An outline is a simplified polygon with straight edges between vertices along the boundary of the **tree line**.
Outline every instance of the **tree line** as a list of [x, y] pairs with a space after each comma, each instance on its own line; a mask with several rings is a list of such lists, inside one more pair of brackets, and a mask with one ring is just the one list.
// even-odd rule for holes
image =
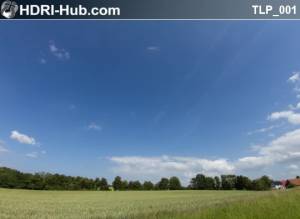
[[189, 186], [182, 186], [179, 178], [175, 176], [169, 178], [163, 177], [159, 182], [155, 183], [148, 181], [142, 183], [138, 180], [132, 181], [123, 180], [119, 175], [115, 177], [111, 185], [108, 182], [106, 178], [98, 178], [92, 179], [84, 177], [80, 177], [68, 176], [60, 174], [54, 174], [41, 172], [33, 174], [29, 173], [24, 173], [17, 170], [5, 167], [0, 167], [0, 187], [5, 188], [27, 189], [40, 190], [111, 190], [111, 189], [123, 191], [130, 190], [181, 190], [185, 189], [200, 190], [267, 190], [271, 188], [272, 180], [267, 176], [262, 176], [261, 178], [253, 180], [245, 176], [228, 175], [224, 175], [212, 177], [206, 176], [202, 174], [198, 174], [193, 178], [191, 180]]

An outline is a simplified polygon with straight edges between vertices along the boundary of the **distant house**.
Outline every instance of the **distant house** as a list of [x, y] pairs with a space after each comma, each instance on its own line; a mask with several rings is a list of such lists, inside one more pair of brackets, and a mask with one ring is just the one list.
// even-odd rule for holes
[[294, 179], [290, 179], [286, 180], [285, 184], [286, 188], [288, 185], [296, 186], [300, 186], [300, 178], [296, 178]]
[[272, 188], [275, 189], [280, 190], [281, 189], [285, 189], [286, 187], [285, 186], [285, 182], [287, 181], [284, 180], [282, 181], [273, 181], [272, 184]]

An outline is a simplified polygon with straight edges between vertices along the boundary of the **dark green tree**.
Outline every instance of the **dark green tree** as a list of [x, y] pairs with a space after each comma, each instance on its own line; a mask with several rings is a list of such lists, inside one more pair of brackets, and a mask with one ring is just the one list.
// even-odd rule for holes
[[114, 189], [115, 190], [122, 190], [123, 189], [123, 185], [122, 178], [120, 176], [116, 176], [113, 182], [112, 181], [112, 185]]
[[214, 178], [210, 177], [206, 177], [205, 180], [205, 189], [210, 190], [211, 190], [215, 189], [215, 182]]
[[267, 190], [271, 189], [272, 180], [267, 176], [263, 176], [260, 178], [252, 181], [252, 190]]
[[221, 175], [222, 185], [222, 189], [227, 190], [231, 190], [235, 188], [236, 176], [234, 175]]
[[154, 184], [150, 181], [145, 181], [143, 184], [143, 189], [146, 190], [153, 190], [154, 188]]
[[99, 187], [100, 185], [100, 190], [108, 190], [109, 188], [108, 182], [107, 182], [106, 178], [101, 178], [100, 180]]
[[138, 181], [130, 181], [128, 184], [128, 189], [131, 190], [141, 190], [142, 188], [142, 184]]
[[128, 188], [128, 181], [127, 180], [123, 180], [122, 183], [121, 190], [127, 190]]
[[206, 176], [202, 174], [197, 174], [196, 177], [191, 179], [191, 188], [193, 189], [202, 190], [206, 189]]
[[166, 178], [160, 178], [162, 179], [158, 182], [157, 187], [159, 190], [168, 190], [169, 188], [169, 180]]
[[215, 185], [215, 189], [218, 190], [221, 188], [221, 182], [219, 177], [217, 176], [214, 177]]
[[249, 190], [251, 189], [252, 181], [247, 177], [240, 175], [241, 176], [237, 176], [236, 179], [235, 188], [238, 190]]
[[178, 177], [173, 176], [173, 178], [172, 176], [169, 180], [169, 189], [172, 190], [179, 190], [183, 187], [181, 187], [181, 183]]

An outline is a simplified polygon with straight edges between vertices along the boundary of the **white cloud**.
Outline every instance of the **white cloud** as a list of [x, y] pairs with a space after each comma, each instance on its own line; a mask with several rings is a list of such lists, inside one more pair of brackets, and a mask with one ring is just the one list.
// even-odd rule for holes
[[292, 76], [288, 79], [288, 81], [293, 83], [297, 81], [299, 81], [300, 77], [299, 72], [294, 72]]
[[35, 145], [36, 143], [35, 139], [34, 138], [29, 136], [25, 134], [23, 134], [19, 132], [16, 130], [15, 130], [11, 132], [10, 138], [19, 142], [19, 143], [28, 144]]
[[268, 116], [268, 119], [272, 121], [282, 119], [286, 119], [289, 123], [294, 124], [300, 124], [300, 113], [296, 113], [290, 110], [286, 111], [274, 112], [272, 114]]
[[152, 52], [156, 51], [160, 51], [160, 47], [156, 46], [148, 46], [147, 49], [149, 51], [154, 51]]
[[116, 164], [115, 172], [120, 174], [124, 174], [127, 176], [136, 176], [144, 178], [155, 177], [170, 176], [175, 175], [181, 177], [184, 181], [188, 180], [196, 174], [199, 173], [203, 173], [207, 175], [219, 175], [223, 173], [234, 173], [234, 166], [224, 159], [219, 159], [211, 160], [192, 157], [161, 156], [155, 157], [131, 156], [126, 156], [124, 157], [113, 157], [109, 158], [112, 162]]
[[37, 158], [38, 156], [38, 152], [30, 152], [32, 153], [28, 153], [24, 156], [26, 156], [30, 158]]
[[246, 134], [251, 135], [252, 135], [256, 133], [262, 133], [270, 131], [274, 129], [275, 128], [279, 127], [279, 125], [273, 125], [268, 127], [267, 127], [254, 130], [255, 131], [251, 131]]
[[300, 129], [296, 129], [296, 130], [286, 133], [264, 146], [257, 146], [256, 149], [259, 155], [255, 156], [252, 156], [240, 158], [236, 163], [236, 169], [248, 169], [260, 167], [269, 166], [279, 163], [285, 162], [300, 161]]
[[47, 62], [47, 60], [43, 58], [42, 58], [39, 60], [40, 64], [46, 64]]
[[264, 168], [270, 168], [275, 165], [285, 163], [292, 165], [296, 162], [300, 162], [300, 128], [286, 133], [264, 145], [257, 146], [255, 147], [256, 153], [255, 155], [242, 157], [231, 161], [227, 159], [209, 159], [193, 157], [167, 156], [148, 157], [138, 156], [110, 157], [109, 160], [116, 165], [114, 169], [116, 173], [131, 177], [150, 178], [176, 175], [182, 178], [185, 182], [196, 174], [201, 173], [212, 176], [216, 175], [232, 173], [244, 173], [249, 170], [252, 169], [260, 171], [265, 175]]
[[96, 123], [93, 122], [89, 124], [87, 128], [89, 129], [87, 130], [92, 130], [101, 131], [102, 129], [102, 127], [101, 126], [96, 124]]
[[7, 150], [6, 146], [4, 142], [0, 140], [0, 153], [8, 152], [8, 148]]
[[288, 106], [290, 110], [296, 110], [300, 109], [300, 101], [299, 104], [298, 102], [296, 106], [295, 106], [291, 104]]
[[298, 170], [299, 169], [298, 165], [292, 164], [288, 166], [289, 169], [294, 170]]
[[63, 48], [58, 48], [55, 43], [54, 41], [50, 41], [49, 44], [49, 49], [52, 54], [56, 57], [61, 60], [66, 60], [70, 59], [70, 53], [66, 50]]

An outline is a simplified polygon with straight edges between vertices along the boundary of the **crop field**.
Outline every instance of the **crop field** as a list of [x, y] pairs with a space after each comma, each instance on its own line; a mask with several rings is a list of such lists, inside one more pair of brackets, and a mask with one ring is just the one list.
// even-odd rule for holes
[[64, 219], [91, 218], [170, 218], [226, 218], [247, 219], [260, 218], [264, 219], [269, 218], [273, 219], [288, 218], [300, 218], [300, 190], [296, 189], [285, 191], [269, 191], [265, 192], [243, 191], [135, 191], [114, 192], [82, 191], [40, 191], [0, 189], [0, 218], [31, 218], [35, 219], [54, 218]]

